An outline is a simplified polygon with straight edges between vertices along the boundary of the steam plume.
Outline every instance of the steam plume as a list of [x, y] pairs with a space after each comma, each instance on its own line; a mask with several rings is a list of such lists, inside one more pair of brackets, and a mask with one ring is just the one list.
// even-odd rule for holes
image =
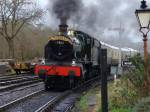
[[[71, 16], [72, 15], [76, 14], [79, 10], [82, 3], [81, 1], [83, 0], [55, 0], [53, 7], [53, 11], [56, 15], [58, 19], [59, 18], [61, 22], [61, 24], [66, 24], [67, 21]], [[67, 20], [64, 20], [65, 19]]]

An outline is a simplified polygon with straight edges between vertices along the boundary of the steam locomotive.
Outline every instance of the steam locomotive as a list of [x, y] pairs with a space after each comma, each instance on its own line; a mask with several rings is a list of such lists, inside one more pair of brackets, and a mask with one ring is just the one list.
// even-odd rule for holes
[[80, 83], [93, 77], [100, 75], [100, 58], [101, 44], [99, 41], [85, 33], [81, 31], [71, 30], [67, 30], [67, 25], [60, 25], [60, 34], [58, 35], [49, 37], [49, 42], [45, 45], [44, 62], [35, 66], [35, 74], [37, 75], [44, 80], [45, 85], [45, 89], [48, 90], [54, 88], [60, 87], [71, 88]]

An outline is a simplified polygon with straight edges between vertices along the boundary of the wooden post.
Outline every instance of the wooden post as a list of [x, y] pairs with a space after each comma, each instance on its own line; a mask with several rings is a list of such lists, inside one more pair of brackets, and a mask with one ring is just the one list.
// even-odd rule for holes
[[101, 52], [101, 98], [102, 112], [108, 112], [108, 100], [107, 85], [107, 50], [106, 49], [102, 49]]
[[144, 48], [144, 84], [146, 95], [149, 95], [149, 86], [148, 73], [148, 55], [147, 46], [147, 42], [148, 38], [147, 40], [147, 35], [145, 35], [143, 36]]

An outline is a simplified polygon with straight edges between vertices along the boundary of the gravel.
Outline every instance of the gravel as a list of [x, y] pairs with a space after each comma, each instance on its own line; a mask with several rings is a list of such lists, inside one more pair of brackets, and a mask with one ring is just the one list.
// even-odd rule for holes
[[31, 85], [38, 85], [36, 86], [31, 87], [27, 88], [25, 87], [27, 86], [22, 87], [9, 91], [5, 92], [1, 92], [0, 95], [0, 106], [5, 104], [11, 101], [15, 100], [19, 98], [27, 95], [42, 89], [44, 89], [44, 84], [40, 82], [41, 83], [37, 83], [40, 85], [34, 84]]
[[54, 108], [51, 112], [65, 112], [65, 110], [69, 107], [74, 104], [79, 95], [80, 94], [75, 93], [77, 94], [72, 94], [68, 96], [68, 97], [63, 100], [55, 107]]
[[4, 112], [34, 112], [39, 108], [45, 104], [49, 101], [51, 100], [56, 96], [60, 94], [61, 93], [55, 92], [44, 92], [40, 94], [33, 97], [22, 102], [18, 104], [13, 105], [12, 107], [8, 108], [9, 109]]

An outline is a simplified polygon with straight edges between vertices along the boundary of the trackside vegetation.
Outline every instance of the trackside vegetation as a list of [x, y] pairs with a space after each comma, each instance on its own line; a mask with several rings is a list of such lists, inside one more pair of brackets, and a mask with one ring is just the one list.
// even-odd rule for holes
[[[148, 89], [149, 93], [147, 95], [147, 90], [145, 90], [144, 82], [145, 84], [144, 75], [144, 64], [143, 60], [140, 55], [133, 56], [135, 57], [130, 58], [130, 60], [133, 64], [133, 67], [129, 68], [127, 72], [121, 76], [122, 77], [118, 79], [114, 82], [109, 82], [108, 86], [109, 112], [149, 112], [150, 110], [150, 92]], [[76, 103], [75, 107], [77, 108], [79, 112], [90, 112], [92, 108], [92, 112], [101, 112], [101, 102], [100, 87], [98, 87], [90, 90], [82, 96], [80, 100]], [[96, 97], [96, 101], [95, 105], [91, 107], [91, 106], [88, 105], [88, 97], [91, 96], [91, 95], [95, 97]], [[148, 76], [150, 76], [150, 67], [148, 63]], [[150, 78], [148, 78], [148, 83], [149, 81], [150, 83]], [[147, 86], [150, 87], [150, 85]]]

